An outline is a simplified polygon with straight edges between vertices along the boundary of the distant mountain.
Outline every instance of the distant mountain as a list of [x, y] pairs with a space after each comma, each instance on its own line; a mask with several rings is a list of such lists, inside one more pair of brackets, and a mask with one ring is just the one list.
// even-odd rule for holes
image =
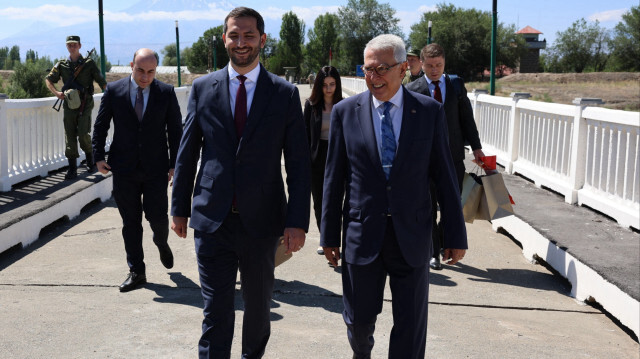
[[[167, 45], [176, 41], [174, 20], [148, 20], [141, 16], [141, 20], [128, 22], [104, 20], [105, 52], [108, 60], [114, 65], [120, 64], [124, 65], [130, 62], [133, 54], [138, 48], [147, 47], [159, 52]], [[26, 51], [31, 49], [37, 52], [39, 56], [48, 56], [53, 60], [68, 56], [65, 46], [65, 39], [67, 35], [80, 35], [82, 42], [82, 54], [94, 47], [100, 52], [99, 29], [98, 15], [94, 21], [78, 25], [51, 28], [38, 21], [33, 21], [29, 31], [22, 31], [15, 35], [0, 40], [0, 46], [20, 46], [22, 60], [24, 59]], [[150, 12], [207, 11], [211, 8], [229, 10], [236, 6], [228, 1], [184, 0], [143, 0], [137, 2], [123, 12], [134, 16]], [[221, 25], [223, 20], [183, 20], [179, 20], [180, 48], [190, 47], [207, 29]], [[278, 37], [280, 29], [280, 21], [266, 20], [266, 32]]]

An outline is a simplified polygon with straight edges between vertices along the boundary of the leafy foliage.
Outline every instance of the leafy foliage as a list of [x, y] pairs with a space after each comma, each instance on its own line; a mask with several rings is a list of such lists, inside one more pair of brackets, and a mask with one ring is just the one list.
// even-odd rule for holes
[[612, 51], [611, 55], [612, 69], [620, 71], [640, 71], [640, 5], [629, 8], [631, 9], [622, 16], [622, 21], [615, 26], [614, 35], [610, 43]]
[[609, 40], [609, 35], [608, 31], [600, 26], [598, 21], [589, 25], [583, 17], [573, 23], [567, 30], [558, 32], [556, 42], [553, 47], [549, 49], [548, 54], [545, 58], [546, 61], [545, 68], [550, 71], [555, 72], [575, 72], [580, 73], [588, 69], [599, 71], [603, 71], [609, 56], [607, 50], [607, 44]]
[[348, 0], [347, 5], [338, 9], [338, 18], [340, 19], [339, 36], [339, 57], [336, 62], [340, 73], [346, 75], [351, 74], [355, 74], [356, 65], [363, 63], [364, 49], [368, 41], [377, 36], [383, 34], [394, 34], [404, 38], [404, 36], [398, 24], [400, 20], [394, 16], [396, 12], [389, 4], [380, 4], [375, 0]]
[[214, 65], [213, 56], [214, 52], [213, 49], [214, 45], [213, 36], [216, 36], [215, 46], [216, 62], [217, 69], [219, 69], [225, 66], [229, 60], [222, 38], [223, 29], [223, 24], [207, 30], [202, 35], [185, 54], [185, 49], [181, 54], [181, 62], [184, 60], [188, 68], [191, 73], [201, 73], [212, 72]]
[[[427, 44], [428, 36], [428, 21], [432, 21], [432, 41], [444, 47], [446, 60], [445, 64], [447, 73], [457, 74], [468, 79], [474, 78], [490, 67], [492, 15], [490, 12], [473, 9], [466, 9], [458, 8], [451, 4], [437, 4], [437, 11], [424, 13], [420, 22], [411, 26], [412, 32], [409, 37], [412, 47], [421, 49]], [[516, 33], [515, 25], [498, 24], [498, 30], [496, 35], [497, 49], [496, 61], [498, 66], [516, 67], [522, 54], [526, 51], [524, 39]]]
[[304, 22], [300, 19], [292, 12], [288, 12], [283, 15], [280, 33], [280, 40], [276, 47], [274, 56], [268, 64], [268, 70], [275, 73], [280, 74], [284, 73], [284, 67], [297, 67], [296, 72], [299, 71], [303, 60], [302, 46], [304, 42], [305, 26]]
[[9, 79], [10, 83], [7, 89], [7, 92], [10, 98], [38, 98], [50, 96], [50, 93], [45, 84], [44, 79], [47, 72], [47, 61], [28, 61], [24, 64], [19, 63], [14, 66], [14, 72]]
[[338, 38], [339, 28], [339, 18], [334, 14], [327, 13], [317, 17], [314, 23], [314, 28], [308, 31], [308, 35], [309, 41], [306, 46], [305, 63], [310, 72], [317, 72], [322, 66], [329, 65], [329, 55], [330, 50], [334, 59], [339, 57], [339, 50], [340, 42]]

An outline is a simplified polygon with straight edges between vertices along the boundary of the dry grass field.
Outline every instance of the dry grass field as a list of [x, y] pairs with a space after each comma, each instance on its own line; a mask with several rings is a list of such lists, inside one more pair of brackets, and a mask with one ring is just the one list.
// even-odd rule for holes
[[[633, 111], [640, 111], [640, 73], [599, 73], [563, 74], [540, 73], [536, 74], [513, 74], [496, 80], [496, 96], [509, 96], [513, 92], [530, 92], [532, 100], [567, 104], [571, 104], [575, 98], [600, 98], [605, 101], [604, 108]], [[489, 82], [470, 82], [465, 85], [470, 92], [473, 88], [489, 90]]]
[[[563, 74], [540, 73], [536, 74], [513, 74], [496, 80], [496, 95], [508, 97], [512, 92], [527, 92], [531, 94], [531, 99], [537, 101], [571, 104], [575, 98], [602, 98], [605, 102], [604, 107], [614, 109], [633, 111], [640, 111], [640, 73], [599, 73]], [[161, 81], [177, 86], [177, 74], [160, 74], [156, 77]], [[488, 90], [489, 82], [470, 82], [465, 85], [470, 92], [475, 88]], [[195, 78], [203, 76], [199, 74], [183, 74], [181, 79], [183, 85], [191, 84]], [[0, 75], [6, 87], [10, 75], [12, 71], [1, 70]], [[107, 73], [107, 81], [111, 82], [128, 75]], [[96, 85], [96, 93], [99, 91]]]

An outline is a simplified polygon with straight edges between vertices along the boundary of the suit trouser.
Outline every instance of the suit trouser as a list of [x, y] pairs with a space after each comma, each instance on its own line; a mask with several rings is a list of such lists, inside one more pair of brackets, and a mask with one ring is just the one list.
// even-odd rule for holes
[[90, 134], [91, 128], [91, 118], [93, 106], [93, 100], [87, 100], [82, 115], [80, 115], [79, 110], [72, 110], [67, 108], [66, 100], [64, 103], [63, 109], [64, 113], [63, 117], [63, 121], [65, 133], [65, 156], [70, 160], [75, 159], [79, 157], [78, 144], [79, 143], [81, 149], [88, 155], [92, 155], [92, 146]]
[[311, 170], [311, 190], [313, 201], [313, 207], [318, 229], [320, 229], [321, 221], [324, 177], [328, 145], [328, 140], [319, 140], [316, 160], [312, 163]]
[[131, 272], [145, 274], [145, 267], [142, 240], [143, 233], [142, 222], [142, 215], [144, 210], [145, 218], [149, 221], [153, 236], [153, 242], [159, 247], [166, 246], [169, 232], [168, 211], [168, 199], [167, 194], [168, 178], [166, 173], [147, 175], [139, 168], [129, 174], [113, 173], [113, 195], [123, 222], [122, 232], [128, 264]]
[[[432, 230], [433, 252], [433, 258], [438, 258], [440, 254], [440, 250], [444, 248], [443, 232], [439, 222], [437, 222], [438, 209], [437, 194], [437, 189], [432, 181], [430, 185], [430, 190], [432, 209]], [[462, 185], [464, 178], [465, 168], [463, 160], [462, 161], [454, 162], [455, 171], [457, 176], [460, 193], [462, 192]]]
[[388, 218], [383, 247], [378, 257], [368, 265], [356, 265], [344, 262], [342, 271], [344, 311], [343, 318], [347, 326], [348, 338], [355, 358], [369, 358], [374, 344], [374, 335], [376, 317], [382, 311], [384, 288], [388, 273], [392, 297], [393, 327], [390, 334], [389, 359], [424, 359], [427, 333], [429, 278], [429, 267], [426, 263], [419, 267], [415, 268], [406, 263], [398, 244], [392, 222], [391, 217]]
[[234, 301], [237, 271], [240, 270], [242, 293], [244, 304], [244, 313], [242, 329], [242, 358], [262, 358], [270, 335], [270, 306], [274, 282], [275, 254], [279, 237], [252, 238], [248, 234], [238, 214], [230, 213], [219, 228], [211, 234], [195, 230], [195, 240], [202, 294], [204, 302], [202, 333], [199, 343], [199, 358], [229, 358], [234, 333], [235, 313]]

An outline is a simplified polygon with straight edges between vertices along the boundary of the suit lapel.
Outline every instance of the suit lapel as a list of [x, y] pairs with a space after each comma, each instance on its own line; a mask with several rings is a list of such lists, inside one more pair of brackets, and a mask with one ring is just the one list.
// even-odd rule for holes
[[233, 114], [231, 110], [229, 88], [229, 81], [228, 68], [226, 67], [221, 70], [212, 74], [212, 78], [211, 82], [212, 90], [211, 106], [215, 109], [216, 116], [225, 130], [227, 135], [232, 143], [235, 144], [234, 151], [237, 149], [238, 140], [236, 135]]
[[247, 121], [238, 150], [242, 147], [242, 142], [246, 141], [250, 138], [261, 119], [263, 118], [271, 97], [274, 92], [272, 89], [274, 85], [265, 68], [259, 63], [260, 69], [259, 75], [248, 116]]
[[359, 97], [355, 111], [362, 133], [362, 137], [364, 141], [365, 147], [370, 158], [375, 167], [378, 168], [379, 175], [384, 177], [385, 175], [383, 170], [376, 138], [375, 129], [373, 125], [373, 115], [371, 109], [371, 101], [372, 94], [368, 91], [364, 91]]

